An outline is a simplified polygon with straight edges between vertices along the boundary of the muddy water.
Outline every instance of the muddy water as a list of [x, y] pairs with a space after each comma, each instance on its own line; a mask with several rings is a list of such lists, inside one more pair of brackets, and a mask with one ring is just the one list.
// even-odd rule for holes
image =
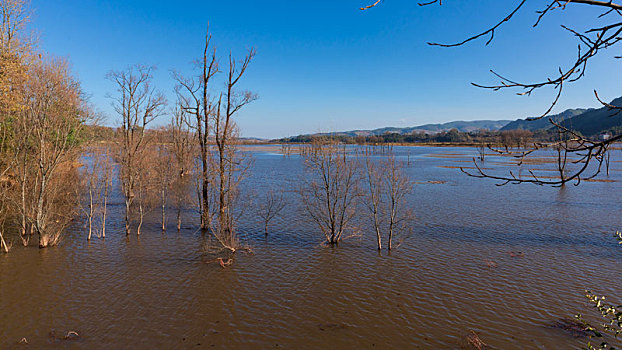
[[[336, 248], [323, 247], [317, 230], [303, 219], [294, 194], [287, 192], [288, 205], [283, 215], [272, 224], [270, 236], [265, 239], [261, 222], [256, 217], [250, 204], [240, 226], [244, 242], [252, 246], [254, 254], [237, 254], [233, 265], [223, 270], [203, 248], [205, 241], [188, 211], [183, 231], [176, 233], [173, 221], [168, 232], [162, 235], [155, 214], [139, 239], [134, 236], [126, 241], [121, 220], [122, 203], [118, 198], [113, 203], [107, 240], [86, 240], [83, 226], [76, 224], [59, 247], [47, 249], [14, 247], [9, 255], [0, 255], [0, 348], [185, 348], [388, 349], [457, 349], [470, 330], [477, 332], [483, 341], [494, 349], [572, 349], [585, 345], [585, 340], [550, 325], [581, 312], [591, 319], [599, 320], [582, 295], [586, 288], [608, 296], [612, 302], [622, 301], [622, 251], [611, 235], [622, 226], [622, 163], [614, 162], [608, 179], [614, 182], [586, 182], [577, 187], [554, 188], [529, 185], [497, 187], [493, 181], [468, 178], [455, 169], [477, 153], [469, 148], [398, 148], [399, 154], [411, 162], [407, 174], [418, 183], [409, 202], [417, 215], [413, 232], [394, 253], [377, 253], [371, 233], [348, 239]], [[298, 156], [286, 158], [263, 149], [254, 152], [254, 171], [248, 183], [249, 204], [271, 188], [291, 190], [302, 168]], [[508, 159], [488, 157], [488, 164], [501, 164]], [[80, 336], [62, 339], [72, 330]], [[17, 344], [25, 337], [29, 345]], [[523, 251], [524, 257], [509, 254]], [[555, 166], [544, 162], [543, 169]]]

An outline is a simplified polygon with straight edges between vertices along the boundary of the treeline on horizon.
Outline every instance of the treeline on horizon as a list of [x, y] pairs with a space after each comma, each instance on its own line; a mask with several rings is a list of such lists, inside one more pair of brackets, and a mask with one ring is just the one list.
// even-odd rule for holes
[[[456, 129], [437, 133], [415, 132], [410, 134], [386, 133], [381, 135], [357, 136], [352, 136], [335, 133], [329, 134], [300, 135], [292, 137], [275, 140], [276, 142], [285, 143], [310, 143], [317, 139], [328, 138], [347, 144], [458, 144], [472, 145], [487, 144], [517, 147], [521, 147], [536, 143], [547, 143], [554, 142], [559, 140], [559, 132], [555, 129], [545, 129], [532, 131], [520, 129], [499, 131], [481, 130], [466, 132], [462, 132]], [[622, 127], [618, 127], [604, 131], [604, 133], [616, 134], [622, 131]], [[599, 135], [591, 136], [596, 139]]]

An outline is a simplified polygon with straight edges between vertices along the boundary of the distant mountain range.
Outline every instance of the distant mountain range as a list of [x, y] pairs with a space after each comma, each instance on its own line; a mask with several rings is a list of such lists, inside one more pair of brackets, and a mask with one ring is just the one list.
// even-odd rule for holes
[[[353, 130], [349, 131], [314, 134], [319, 135], [348, 136], [348, 137], [381, 135], [393, 133], [405, 135], [421, 132], [429, 134], [435, 134], [455, 129], [461, 132], [469, 132], [484, 129], [492, 131], [500, 131], [521, 129], [533, 131], [549, 129], [555, 127], [550, 123], [549, 118], [570, 129], [581, 132], [584, 136], [590, 136], [622, 126], [622, 111], [618, 116], [613, 116], [616, 112], [605, 107], [597, 109], [593, 108], [587, 109], [582, 108], [570, 109], [558, 114], [545, 117], [537, 120], [519, 119], [514, 121], [506, 120], [457, 121], [440, 124], [428, 124], [411, 127], [388, 127], [369, 130]], [[612, 100], [611, 105], [622, 107], [622, 97]]]
[[548, 119], [550, 118], [556, 122], [559, 122], [579, 115], [587, 111], [593, 110], [591, 109], [576, 108], [578, 109], [569, 109], [563, 112], [558, 114], [545, 117], [537, 120], [519, 119], [511, 122], [500, 129], [501, 131], [508, 130], [513, 130], [520, 129], [534, 131], [536, 130], [547, 129], [553, 126]]
[[[603, 107], [598, 109], [570, 109], [558, 114], [532, 121], [519, 119], [508, 124], [499, 130], [513, 130], [517, 129], [532, 130], [548, 129], [556, 127], [550, 123], [549, 118], [569, 129], [577, 131], [586, 136], [592, 136], [618, 127], [622, 127], [622, 113], [615, 115], [618, 110], [611, 110], [607, 107]], [[610, 105], [622, 107], [622, 96], [610, 102]]]
[[337, 132], [317, 134], [320, 135], [348, 136], [352, 137], [363, 136], [368, 136], [381, 135], [389, 133], [407, 134], [411, 134], [415, 132], [422, 132], [430, 134], [434, 134], [453, 129], [463, 132], [469, 132], [482, 129], [493, 130], [498, 130], [512, 121], [509, 120], [482, 120], [478, 121], [457, 121], [440, 124], [428, 124], [419, 126], [398, 128], [400, 127], [388, 127], [371, 130], [357, 130]]

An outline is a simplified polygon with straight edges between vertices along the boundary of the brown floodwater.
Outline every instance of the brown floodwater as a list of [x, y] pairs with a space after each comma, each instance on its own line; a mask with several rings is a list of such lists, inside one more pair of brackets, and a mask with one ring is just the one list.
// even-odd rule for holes
[[[598, 315], [583, 297], [585, 288], [606, 296], [613, 303], [622, 303], [622, 249], [612, 235], [622, 228], [622, 171], [610, 171], [609, 182], [590, 182], [558, 188], [523, 185], [496, 186], [494, 181], [469, 178], [456, 169], [478, 153], [470, 148], [397, 147], [394, 151], [410, 165], [405, 169], [416, 185], [408, 201], [417, 218], [398, 250], [378, 253], [362, 208], [358, 222], [363, 237], [350, 237], [337, 247], [322, 246], [322, 235], [304, 217], [293, 190], [303, 169], [298, 155], [286, 157], [260, 149], [251, 152], [254, 158], [253, 171], [245, 186], [246, 206], [238, 228], [244, 243], [252, 247], [253, 253], [236, 253], [233, 265], [223, 269], [204, 248], [207, 239], [200, 234], [192, 207], [186, 210], [184, 228], [178, 233], [173, 219], [166, 234], [160, 231], [156, 209], [140, 236], [126, 239], [121, 221], [123, 206], [119, 197], [113, 200], [106, 239], [87, 242], [84, 226], [76, 222], [59, 246], [42, 250], [15, 245], [9, 254], [0, 254], [0, 349], [27, 348], [144, 349], [156, 348], [303, 349], [459, 349], [471, 330], [493, 349], [574, 349], [585, 345], [587, 340], [553, 325], [580, 312], [590, 321], [599, 321]], [[268, 189], [284, 191], [288, 204], [282, 215], [272, 223], [267, 239], [255, 209]], [[484, 163], [497, 171], [508, 171], [505, 157], [489, 156]], [[618, 150], [611, 159], [621, 159]], [[25, 337], [28, 345], [18, 343]]]

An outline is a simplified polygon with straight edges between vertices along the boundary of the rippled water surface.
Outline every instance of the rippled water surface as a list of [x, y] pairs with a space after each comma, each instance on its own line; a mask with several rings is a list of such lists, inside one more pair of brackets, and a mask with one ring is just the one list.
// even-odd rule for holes
[[[417, 184], [408, 200], [417, 217], [412, 232], [392, 254], [376, 252], [374, 238], [363, 217], [359, 220], [364, 236], [348, 238], [336, 248], [321, 246], [322, 235], [303, 218], [294, 190], [303, 165], [299, 156], [284, 157], [267, 149], [255, 148], [253, 172], [245, 185], [248, 205], [239, 227], [244, 242], [253, 248], [253, 254], [237, 253], [232, 266], [222, 269], [204, 249], [205, 241], [190, 210], [181, 232], [177, 234], [172, 221], [168, 232], [161, 234], [155, 213], [140, 237], [126, 239], [121, 221], [122, 203], [118, 198], [113, 204], [106, 239], [87, 242], [83, 226], [76, 224], [59, 247], [45, 249], [14, 247], [10, 254], [0, 256], [0, 348], [10, 348], [191, 348], [388, 349], [458, 349], [471, 329], [494, 349], [569, 349], [582, 347], [586, 341], [551, 325], [580, 312], [592, 320], [599, 320], [582, 295], [587, 288], [622, 303], [622, 251], [612, 234], [622, 228], [622, 152], [616, 150], [607, 182], [590, 182], [558, 188], [529, 185], [495, 187], [496, 182], [464, 176], [456, 166], [464, 166], [477, 153], [471, 148], [396, 148], [398, 156], [408, 163], [406, 171]], [[271, 224], [270, 235], [265, 239], [261, 221], [254, 212], [257, 203], [269, 189], [285, 191], [288, 204], [282, 215]], [[79, 334], [78, 339], [62, 339], [70, 330]], [[507, 160], [491, 156], [485, 160], [490, 164]], [[555, 164], [540, 164], [541, 169], [553, 168]], [[25, 337], [29, 345], [17, 344]], [[521, 251], [524, 257], [509, 254]]]

